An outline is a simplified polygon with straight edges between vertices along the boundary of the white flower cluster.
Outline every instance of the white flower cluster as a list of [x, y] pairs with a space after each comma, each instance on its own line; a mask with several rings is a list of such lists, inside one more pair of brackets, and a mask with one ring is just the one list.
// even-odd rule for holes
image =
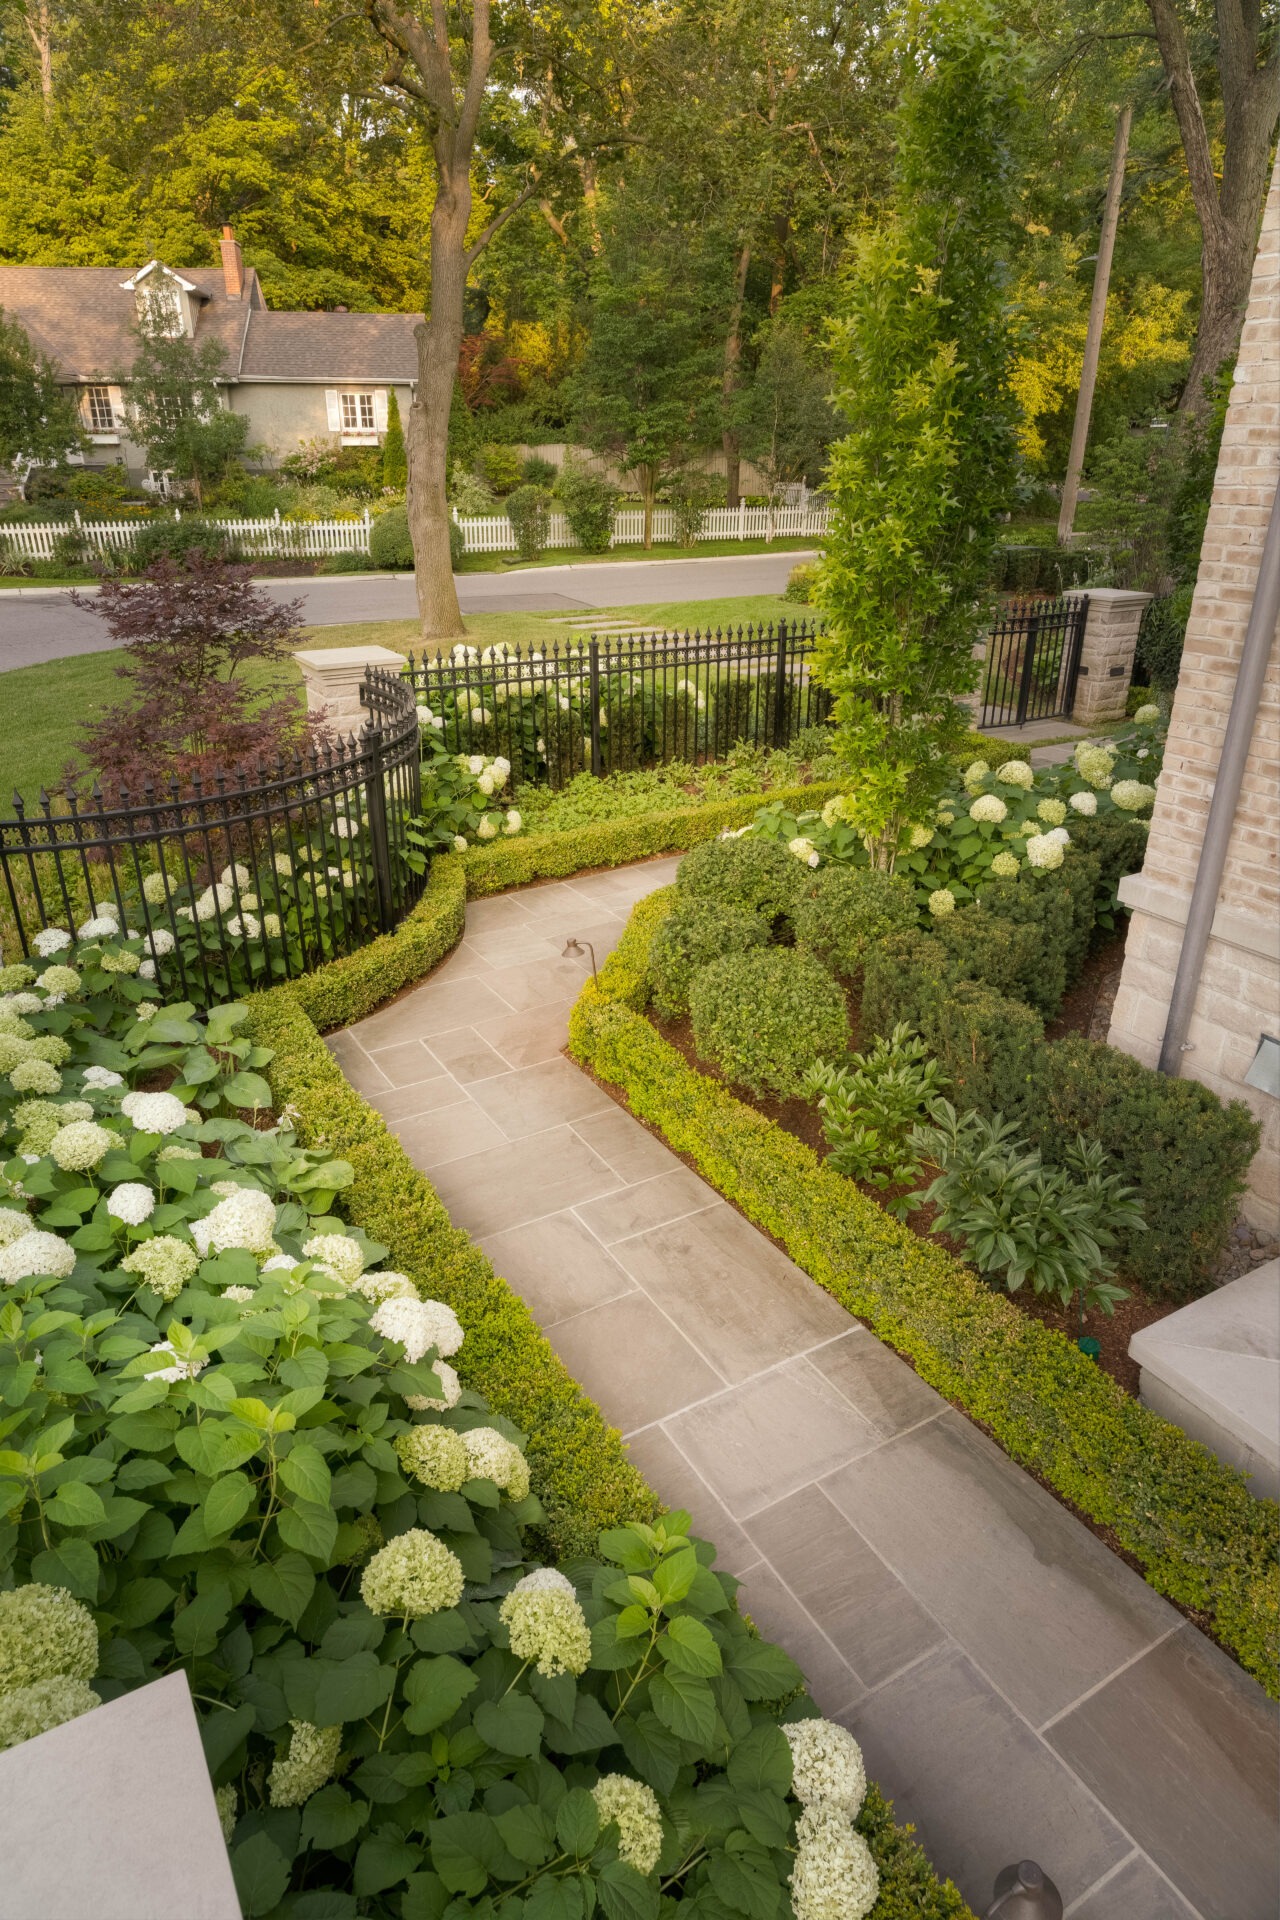
[[1016, 855], [1006, 849], [993, 857], [990, 871], [998, 878], [1016, 878], [1021, 870], [1021, 863]]
[[419, 726], [422, 730], [429, 728], [436, 731], [442, 731], [445, 723], [443, 716], [436, 715], [427, 704], [419, 703], [416, 708], [416, 712]]
[[260, 1255], [274, 1252], [275, 1203], [269, 1195], [257, 1189], [243, 1188], [220, 1201], [207, 1216], [192, 1223], [192, 1237], [202, 1258], [214, 1251], [241, 1249]]
[[361, 1597], [372, 1612], [385, 1616], [417, 1618], [458, 1604], [466, 1582], [461, 1562], [442, 1541], [425, 1529], [411, 1529], [391, 1540], [370, 1558], [361, 1576]]
[[412, 1411], [447, 1411], [457, 1406], [461, 1399], [462, 1389], [459, 1377], [455, 1370], [444, 1361], [437, 1359], [432, 1364], [432, 1370], [440, 1384], [440, 1397], [415, 1394], [405, 1396], [406, 1404]]
[[352, 1287], [362, 1274], [365, 1262], [361, 1247], [355, 1239], [341, 1234], [316, 1234], [305, 1243], [302, 1250], [304, 1257], [317, 1262], [324, 1277], [334, 1280], [345, 1289]]
[[171, 1341], [165, 1340], [149, 1347], [149, 1353], [165, 1357], [171, 1363], [148, 1371], [142, 1377], [148, 1380], [156, 1379], [170, 1384], [196, 1378], [208, 1362], [200, 1359], [180, 1360]]
[[139, 1131], [165, 1135], [173, 1133], [199, 1117], [195, 1110], [187, 1108], [175, 1095], [165, 1092], [131, 1092], [121, 1099], [121, 1111]]
[[1105, 747], [1095, 743], [1083, 742], [1076, 747], [1074, 756], [1079, 775], [1093, 787], [1104, 791], [1110, 787], [1115, 761], [1114, 755]]
[[493, 1428], [480, 1427], [468, 1431], [462, 1436], [466, 1450], [470, 1478], [491, 1480], [514, 1502], [522, 1501], [528, 1494], [530, 1485], [529, 1472], [525, 1457], [519, 1447]]
[[1080, 791], [1071, 795], [1068, 804], [1075, 811], [1086, 818], [1096, 816], [1098, 807], [1097, 797], [1095, 793], [1086, 791]]
[[277, 1758], [268, 1776], [267, 1784], [271, 1806], [283, 1808], [300, 1806], [332, 1777], [341, 1746], [342, 1726], [319, 1728], [307, 1722], [291, 1719], [291, 1739], [287, 1755]]
[[996, 770], [996, 779], [1003, 784], [1012, 785], [1028, 791], [1033, 787], [1035, 776], [1030, 763], [1024, 760], [1012, 759], [1000, 765]]
[[1006, 802], [997, 795], [981, 793], [973, 801], [968, 811], [970, 818], [978, 822], [1002, 823], [1008, 816], [1008, 807]]
[[98, 1065], [90, 1065], [83, 1070], [82, 1077], [83, 1086], [87, 1090], [107, 1091], [124, 1084], [123, 1077], [118, 1073]]
[[1154, 724], [1160, 720], [1160, 710], [1158, 704], [1148, 703], [1138, 707], [1133, 717], [1136, 723], [1140, 725]]
[[500, 1605], [499, 1616], [509, 1632], [511, 1650], [520, 1660], [536, 1662], [538, 1672], [549, 1679], [565, 1672], [581, 1674], [590, 1662], [591, 1632], [570, 1580], [554, 1568], [542, 1567], [521, 1578]]
[[72, 943], [72, 935], [66, 930], [59, 927], [46, 927], [36, 935], [33, 943], [36, 951], [42, 957], [47, 958], [70, 947]]
[[797, 836], [788, 842], [788, 852], [810, 868], [817, 868], [820, 863], [820, 857], [811, 840], [804, 836]]
[[375, 1306], [390, 1298], [418, 1298], [417, 1291], [408, 1276], [388, 1270], [380, 1272], [363, 1274], [354, 1281], [353, 1289]]
[[65, 1171], [88, 1171], [96, 1167], [117, 1142], [116, 1136], [107, 1129], [89, 1121], [77, 1121], [60, 1128], [49, 1143], [48, 1152], [58, 1166]]
[[863, 1920], [874, 1905], [879, 1891], [878, 1870], [865, 1841], [851, 1825], [865, 1797], [866, 1778], [862, 1752], [853, 1736], [836, 1723], [814, 1718], [782, 1727], [792, 1750], [794, 1794], [803, 1809], [797, 1823], [797, 1853], [790, 1883], [795, 1920]]
[[453, 1309], [438, 1301], [394, 1296], [383, 1302], [371, 1316], [370, 1324], [374, 1331], [401, 1345], [410, 1364], [416, 1364], [432, 1349], [443, 1356], [451, 1356], [460, 1349], [465, 1337]]
[[426, 1425], [412, 1428], [395, 1439], [393, 1445], [405, 1472], [431, 1489], [444, 1492], [457, 1492], [470, 1477], [467, 1449], [461, 1436], [451, 1429], [438, 1425]]
[[660, 1805], [652, 1789], [642, 1782], [621, 1774], [603, 1774], [591, 1789], [601, 1823], [615, 1823], [619, 1832], [618, 1849], [621, 1859], [647, 1877], [656, 1867], [662, 1849], [663, 1831]]
[[1122, 780], [1117, 782], [1110, 788], [1111, 798], [1116, 806], [1127, 812], [1135, 812], [1143, 810], [1154, 803], [1156, 795], [1155, 787], [1136, 780]]
[[1056, 835], [1063, 830], [1059, 829], [1051, 833], [1031, 835], [1025, 842], [1027, 859], [1032, 867], [1042, 871], [1054, 871], [1062, 866], [1064, 859], [1064, 844]]
[[75, 1250], [57, 1234], [32, 1228], [9, 1242], [0, 1252], [0, 1284], [12, 1285], [23, 1279], [38, 1276], [68, 1277], [73, 1270], [76, 1260]]
[[171, 1302], [198, 1270], [199, 1258], [193, 1247], [174, 1236], [154, 1235], [132, 1251], [121, 1264], [122, 1270], [133, 1274], [163, 1301]]
[[943, 888], [933, 891], [930, 895], [928, 901], [929, 912], [936, 917], [941, 917], [951, 913], [955, 910], [956, 903], [954, 893], [948, 888]]
[[139, 1226], [146, 1221], [154, 1210], [156, 1201], [153, 1191], [142, 1182], [124, 1182], [114, 1188], [107, 1201], [107, 1214], [128, 1226]]

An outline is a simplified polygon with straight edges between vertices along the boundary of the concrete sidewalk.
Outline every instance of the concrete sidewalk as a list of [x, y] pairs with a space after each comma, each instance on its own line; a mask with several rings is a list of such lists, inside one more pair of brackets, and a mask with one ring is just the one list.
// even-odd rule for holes
[[634, 1460], [669, 1503], [686, 1507], [744, 1586], [742, 1605], [802, 1664], [822, 1710], [848, 1723], [864, 1746], [869, 1770], [980, 1913], [1001, 1865], [1035, 1857], [1061, 1888], [1074, 1920], [1273, 1920], [1275, 1899], [1277, 1753], [1274, 1709], [1253, 1681], [563, 1055], [568, 1012], [586, 965], [560, 956], [571, 934], [605, 956], [636, 900], [674, 875], [672, 859], [472, 902], [461, 946], [422, 986], [329, 1042], [352, 1083], [379, 1108], [453, 1214], [525, 1299], [569, 1368], [628, 1438]]

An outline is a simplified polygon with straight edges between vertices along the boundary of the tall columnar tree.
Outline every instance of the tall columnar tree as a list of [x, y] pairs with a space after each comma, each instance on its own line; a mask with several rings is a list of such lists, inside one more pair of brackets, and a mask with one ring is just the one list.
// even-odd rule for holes
[[0, 466], [9, 466], [18, 461], [40, 464], [56, 462], [82, 443], [81, 426], [74, 402], [58, 385], [57, 368], [44, 356], [35, 352], [24, 329], [0, 310]]
[[396, 392], [393, 387], [388, 395], [388, 415], [382, 450], [382, 484], [387, 489], [402, 490], [406, 484], [408, 470], [404, 435]]
[[898, 116], [898, 199], [895, 219], [858, 241], [848, 279], [848, 314], [834, 329], [837, 401], [851, 428], [833, 451], [828, 482], [835, 510], [817, 595], [829, 624], [816, 658], [816, 671], [835, 696], [837, 747], [856, 779], [847, 805], [880, 868], [891, 868], [906, 829], [924, 819], [969, 721], [960, 698], [974, 686], [996, 524], [1013, 494], [1016, 410], [1008, 384], [1012, 341], [1004, 267], [1012, 245], [1011, 150], [1021, 111], [1023, 63], [1019, 47], [991, 0], [938, 0], [925, 17], [925, 39], [913, 49], [917, 69]]

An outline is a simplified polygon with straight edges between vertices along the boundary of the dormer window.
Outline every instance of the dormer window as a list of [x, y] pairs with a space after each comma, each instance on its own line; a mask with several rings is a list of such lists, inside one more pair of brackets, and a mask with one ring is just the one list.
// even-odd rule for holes
[[173, 338], [195, 334], [196, 303], [206, 298], [195, 285], [156, 261], [152, 261], [121, 286], [133, 294], [139, 322], [146, 331], [160, 337]]

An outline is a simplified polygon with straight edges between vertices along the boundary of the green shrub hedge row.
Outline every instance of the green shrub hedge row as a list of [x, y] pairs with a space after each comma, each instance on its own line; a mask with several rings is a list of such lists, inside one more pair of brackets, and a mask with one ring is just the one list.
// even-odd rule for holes
[[[1205, 1273], [1225, 1243], [1258, 1138], [1257, 1123], [1241, 1101], [1226, 1105], [1194, 1079], [1169, 1079], [1106, 1044], [1074, 1035], [1045, 1046], [1040, 1015], [1008, 993], [1020, 954], [999, 940], [965, 939], [955, 950], [949, 922], [941, 939], [917, 931], [894, 936], [870, 950], [865, 964], [862, 1033], [865, 1040], [887, 1035], [902, 1020], [920, 1032], [952, 1077], [957, 1104], [1011, 1119], [1052, 1164], [1081, 1130], [1100, 1140], [1127, 1182], [1138, 1188], [1147, 1231], [1122, 1236], [1122, 1268], [1155, 1297], [1188, 1298], [1203, 1290]], [[1015, 936], [1033, 930], [1015, 925]]]
[[1243, 1477], [1135, 1400], [1062, 1336], [1022, 1313], [942, 1249], [920, 1241], [796, 1138], [737, 1100], [727, 1088], [692, 1069], [643, 1015], [647, 948], [675, 890], [642, 901], [620, 946], [580, 996], [571, 1019], [571, 1049], [576, 1057], [625, 1093], [635, 1114], [654, 1125], [722, 1194], [779, 1241], [810, 1276], [913, 1362], [923, 1377], [993, 1433], [1013, 1459], [1037, 1472], [1088, 1518], [1110, 1529], [1159, 1592], [1210, 1617], [1217, 1635], [1274, 1696], [1280, 1693], [1276, 1646], [1280, 1609], [1276, 1503], [1252, 1498]]

